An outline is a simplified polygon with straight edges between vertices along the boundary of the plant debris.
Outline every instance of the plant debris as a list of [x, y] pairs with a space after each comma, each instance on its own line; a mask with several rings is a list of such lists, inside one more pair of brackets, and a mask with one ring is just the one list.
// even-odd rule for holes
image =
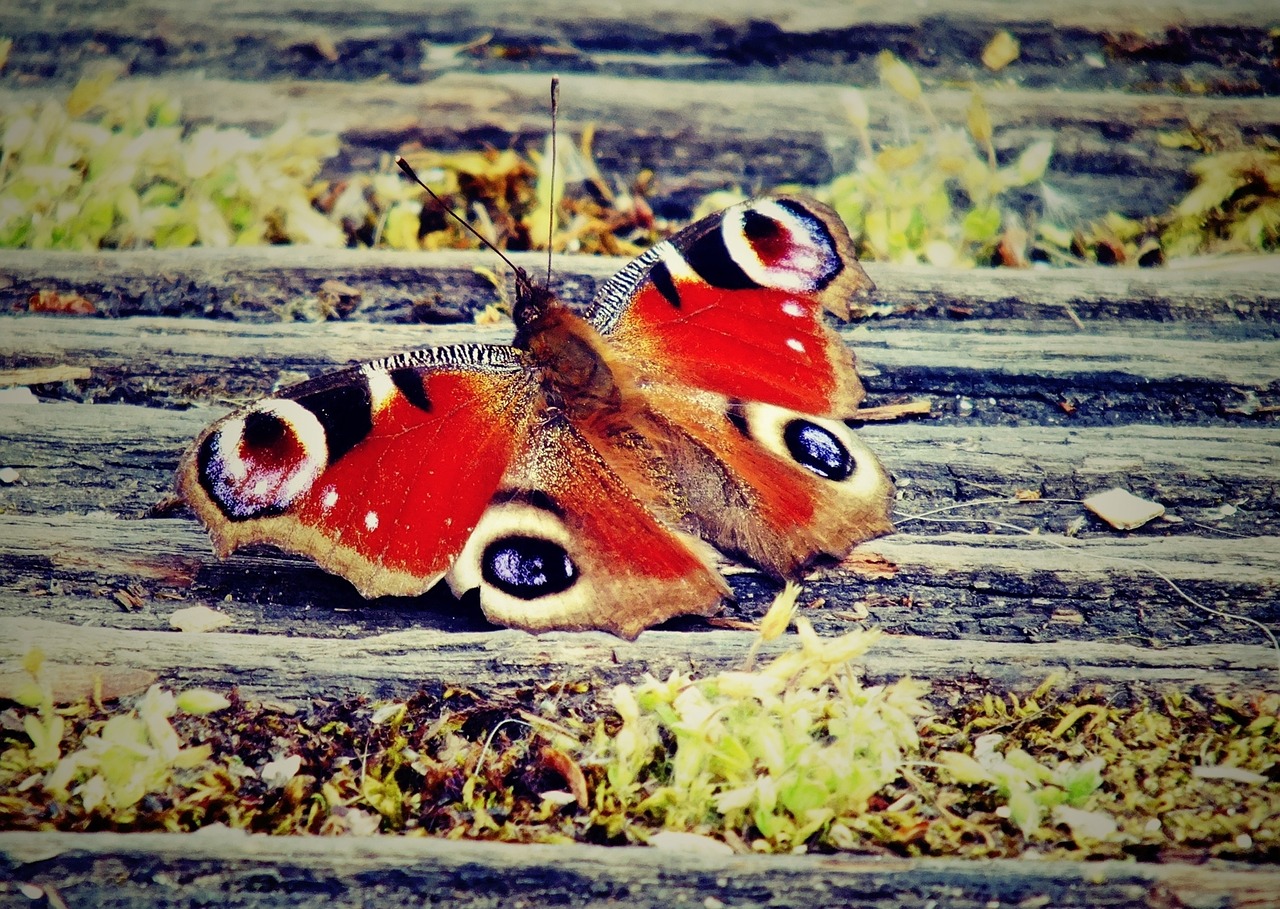
[[[337, 136], [309, 134], [288, 123], [263, 137], [252, 137], [246, 130], [184, 124], [178, 102], [165, 92], [114, 84], [117, 71], [104, 65], [83, 77], [61, 102], [6, 101], [0, 108], [0, 247], [85, 250], [239, 245], [287, 242], [340, 246], [346, 241], [340, 229], [313, 207], [312, 184], [324, 160], [338, 152]], [[82, 298], [43, 297], [32, 301], [32, 311], [93, 312], [93, 303]]]
[[1280, 694], [1062, 688], [1051, 678], [1032, 693], [1000, 693], [956, 683], [928, 685], [908, 679], [871, 686], [859, 680], [855, 661], [876, 640], [873, 631], [819, 639], [802, 616], [795, 620], [799, 644], [756, 670], [650, 678], [604, 690], [590, 682], [561, 682], [496, 699], [458, 688], [425, 689], [403, 701], [339, 700], [296, 711], [200, 687], [173, 694], [157, 684], [113, 706], [94, 696], [56, 707], [52, 693], [54, 670], [34, 650], [25, 661], [26, 684], [0, 716], [0, 828], [19, 829], [192, 831], [214, 824], [255, 832], [340, 835], [405, 834], [537, 842], [699, 844], [739, 852], [841, 851], [916, 856], [1184, 859], [1190, 854], [1263, 862], [1280, 860]]
[[1084, 506], [1115, 529], [1124, 530], [1134, 530], [1165, 514], [1165, 508], [1162, 504], [1141, 498], [1121, 488], [1113, 488], [1089, 496], [1083, 500]]

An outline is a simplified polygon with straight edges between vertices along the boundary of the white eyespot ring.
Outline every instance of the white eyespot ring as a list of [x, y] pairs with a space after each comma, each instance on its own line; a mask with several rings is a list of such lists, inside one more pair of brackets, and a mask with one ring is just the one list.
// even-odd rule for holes
[[[455, 596], [479, 587], [481, 606], [487, 617], [495, 623], [534, 630], [565, 626], [588, 614], [591, 606], [591, 584], [583, 582], [581, 562], [574, 556], [574, 547], [569, 532], [560, 518], [546, 509], [520, 502], [513, 501], [489, 507], [482, 516], [447, 575], [447, 581]], [[565, 587], [540, 596], [524, 598], [508, 593], [485, 578], [483, 561], [490, 546], [506, 539], [521, 537], [544, 541], [563, 551], [572, 566], [573, 580]]]
[[849, 474], [842, 479], [823, 478], [830, 482], [839, 483], [852, 496], [871, 496], [883, 483], [882, 471], [875, 456], [850, 427], [841, 421], [803, 414], [786, 408], [759, 402], [750, 402], [740, 406], [739, 411], [745, 422], [748, 435], [771, 452], [792, 464], [805, 467], [793, 454], [786, 440], [787, 426], [798, 421], [813, 425], [830, 434], [844, 448], [852, 462]]
[[[288, 399], [267, 399], [245, 413], [227, 420], [217, 431], [213, 441], [216, 455], [206, 466], [206, 479], [216, 500], [236, 517], [251, 517], [261, 512], [283, 510], [311, 488], [327, 464], [328, 454], [325, 430], [316, 415], [296, 401]], [[244, 452], [249, 423], [258, 415], [270, 416], [292, 435], [302, 453], [291, 461], [255, 461], [251, 452]]]
[[[731, 207], [723, 212], [720, 228], [725, 248], [737, 265], [748, 278], [763, 287], [796, 293], [809, 293], [823, 286], [841, 267], [839, 255], [820, 223], [795, 211], [774, 199], [761, 199]], [[782, 253], [767, 261], [748, 235], [747, 222], [751, 215], [761, 216], [775, 223], [785, 234]]]

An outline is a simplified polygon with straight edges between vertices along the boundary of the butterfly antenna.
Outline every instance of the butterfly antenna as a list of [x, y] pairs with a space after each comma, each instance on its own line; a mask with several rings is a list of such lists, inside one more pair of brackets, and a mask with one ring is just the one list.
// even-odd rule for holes
[[551, 153], [550, 180], [548, 214], [548, 233], [547, 270], [546, 285], [550, 286], [552, 274], [552, 238], [555, 220], [555, 186], [556, 170], [558, 159], [557, 149], [559, 80], [559, 76], [552, 76], [550, 90], [551, 131], [550, 135]]
[[427, 192], [439, 207], [443, 211], [455, 220], [464, 228], [478, 239], [482, 244], [493, 252], [515, 272], [518, 278], [527, 278], [524, 271], [507, 257], [503, 251], [471, 225], [451, 208], [426, 184], [419, 177], [403, 156], [396, 155], [394, 163], [411, 179]]

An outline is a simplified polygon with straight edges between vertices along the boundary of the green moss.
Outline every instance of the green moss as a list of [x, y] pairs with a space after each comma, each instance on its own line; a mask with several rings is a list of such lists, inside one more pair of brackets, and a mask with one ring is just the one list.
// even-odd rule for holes
[[276, 834], [396, 833], [531, 842], [642, 843], [661, 831], [682, 831], [722, 840], [739, 851], [867, 851], [906, 855], [985, 857], [1037, 854], [1079, 859], [1211, 856], [1270, 862], [1280, 859], [1280, 816], [1273, 810], [1280, 790], [1280, 695], [1119, 689], [1065, 690], [1052, 681], [1024, 695], [909, 681], [870, 686], [859, 680], [855, 661], [875, 636], [861, 633], [821, 640], [800, 621], [800, 645], [757, 670], [643, 680], [602, 691], [586, 681], [497, 700], [461, 690], [425, 691], [403, 702], [368, 703], [357, 698], [301, 712], [195, 689], [174, 697], [158, 686], [124, 704], [54, 706], [37, 657], [22, 701], [1, 712], [0, 827], [7, 829], [193, 830], [212, 823]]
[[195, 127], [183, 121], [178, 103], [161, 92], [114, 85], [114, 72], [105, 67], [82, 79], [61, 101], [8, 101], [0, 110], [0, 246], [82, 250], [154, 247], [219, 246], [287, 242], [340, 246], [347, 242], [342, 230], [313, 207], [321, 164], [338, 150], [337, 136], [306, 134], [289, 123], [260, 138], [239, 129]]

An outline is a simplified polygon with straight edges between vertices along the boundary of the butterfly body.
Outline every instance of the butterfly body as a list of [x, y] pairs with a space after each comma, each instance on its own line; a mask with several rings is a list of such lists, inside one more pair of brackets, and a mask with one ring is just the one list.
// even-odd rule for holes
[[715, 548], [779, 577], [797, 577], [817, 560], [842, 557], [858, 542], [889, 531], [890, 479], [848, 426], [863, 395], [850, 352], [822, 319], [823, 309], [847, 318], [849, 297], [870, 287], [835, 213], [809, 201], [782, 197], [745, 203], [705, 219], [635, 259], [601, 289], [589, 319], [578, 315], [522, 272], [517, 275], [514, 345], [461, 345], [424, 349], [364, 364], [288, 388], [214, 424], [192, 444], [179, 469], [179, 491], [210, 531], [220, 554], [256, 541], [307, 554], [369, 596], [418, 594], [444, 578], [458, 594], [479, 587], [481, 607], [493, 622], [528, 629], [597, 628], [628, 636], [677, 614], [711, 614], [730, 591], [713, 564]]

